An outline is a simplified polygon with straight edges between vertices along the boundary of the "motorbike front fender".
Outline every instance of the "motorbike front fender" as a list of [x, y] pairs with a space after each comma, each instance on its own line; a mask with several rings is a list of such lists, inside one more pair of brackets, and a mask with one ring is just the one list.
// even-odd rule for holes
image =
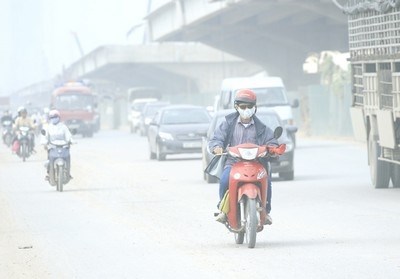
[[238, 189], [238, 201], [241, 200], [242, 196], [245, 195], [249, 198], [254, 199], [258, 197], [261, 199], [261, 195], [260, 188], [254, 184], [252, 183], [248, 183], [243, 185]]
[[65, 164], [65, 160], [61, 158], [59, 158], [55, 160], [54, 163], [54, 167], [60, 166], [64, 166]]

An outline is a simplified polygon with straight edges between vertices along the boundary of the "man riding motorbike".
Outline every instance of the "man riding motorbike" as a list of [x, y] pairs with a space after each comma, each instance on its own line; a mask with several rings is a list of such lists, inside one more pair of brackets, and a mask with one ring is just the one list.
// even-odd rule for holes
[[[26, 108], [22, 107], [21, 106], [18, 110], [18, 114], [19, 116], [15, 119], [14, 126], [14, 130], [17, 135], [18, 135], [20, 126], [21, 127], [27, 127], [30, 129], [29, 138], [30, 151], [36, 152], [35, 151], [35, 140], [34, 131], [36, 126], [35, 125], [30, 117], [27, 117], [27, 112]], [[13, 142], [18, 141], [18, 137], [19, 136], [15, 137]]]
[[[0, 120], [3, 129], [2, 138], [4, 143], [6, 143], [6, 137], [11, 137], [11, 141], [13, 137], [14, 137], [12, 133], [13, 118], [9, 110], [5, 110], [3, 115]], [[9, 144], [8, 142], [7, 144]]]
[[[234, 102], [234, 107], [237, 111], [226, 116], [224, 120], [215, 131], [213, 136], [208, 144], [209, 148], [214, 154], [219, 155], [223, 153], [227, 146], [235, 146], [244, 143], [252, 143], [260, 145], [278, 146], [278, 142], [274, 137], [274, 132], [257, 118], [255, 115], [257, 109], [256, 104], [256, 95], [251, 89], [241, 89], [236, 94]], [[228, 188], [230, 171], [232, 166], [237, 160], [229, 155], [226, 161], [223, 172], [220, 179], [219, 192], [220, 203]], [[270, 215], [271, 207], [271, 180], [269, 176], [267, 192], [266, 219], [265, 224], [269, 225], [273, 223]], [[216, 221], [224, 223], [226, 220], [226, 214], [222, 212], [217, 216]], [[269, 165], [267, 158], [261, 158], [261, 162], [268, 171]]]
[[1, 121], [2, 124], [5, 121], [9, 121], [13, 122], [13, 118], [10, 112], [8, 111], [10, 110], [5, 110], [3, 116], [2, 116], [0, 121]]
[[[48, 153], [49, 164], [47, 166], [47, 174], [45, 180], [49, 179], [48, 173], [49, 175], [50, 165], [53, 164], [49, 155], [50, 148], [53, 148], [52, 142], [63, 141], [67, 144], [72, 144], [72, 135], [68, 127], [64, 123], [60, 122], [60, 114], [58, 110], [52, 110], [48, 112], [49, 123], [46, 128], [45, 139], [43, 143]], [[73, 178], [70, 174], [70, 156], [66, 157], [67, 163], [67, 172], [70, 176], [69, 179]]]

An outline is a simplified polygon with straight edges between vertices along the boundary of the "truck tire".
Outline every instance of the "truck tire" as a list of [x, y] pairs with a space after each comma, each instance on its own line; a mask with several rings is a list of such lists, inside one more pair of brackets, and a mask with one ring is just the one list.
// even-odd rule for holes
[[391, 169], [391, 173], [390, 175], [392, 182], [394, 188], [400, 188], [400, 165], [396, 164], [392, 164]]
[[370, 170], [371, 179], [372, 183], [375, 188], [388, 188], [390, 180], [390, 167], [389, 163], [382, 161], [378, 160], [381, 152], [381, 149], [379, 145], [376, 140], [374, 140], [371, 130], [368, 140], [368, 155]]

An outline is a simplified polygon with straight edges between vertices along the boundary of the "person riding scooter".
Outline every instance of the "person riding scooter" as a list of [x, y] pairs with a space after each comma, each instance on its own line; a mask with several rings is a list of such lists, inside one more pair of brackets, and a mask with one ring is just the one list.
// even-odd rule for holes
[[12, 129], [13, 125], [13, 118], [11, 114], [8, 110], [5, 110], [3, 115], [0, 120], [2, 127], [3, 131], [2, 136], [3, 142], [7, 144], [7, 145], [11, 144], [11, 142], [14, 137]]
[[[30, 129], [29, 138], [29, 142], [30, 152], [35, 151], [34, 149], [35, 145], [35, 138], [34, 131], [36, 126], [35, 125], [30, 117], [27, 117], [27, 112], [26, 108], [22, 107], [21, 106], [18, 110], [18, 114], [19, 116], [15, 119], [14, 126], [14, 130], [17, 135], [18, 135], [20, 126], [21, 127], [27, 127]], [[13, 142], [18, 141], [18, 137], [19, 136], [15, 137]]]
[[[215, 154], [220, 156], [228, 146], [235, 146], [244, 143], [253, 143], [259, 145], [278, 146], [278, 141], [274, 136], [274, 132], [257, 118], [255, 115], [257, 109], [256, 104], [257, 99], [255, 92], [249, 89], [242, 89], [237, 91], [234, 102], [234, 107], [237, 111], [226, 116], [224, 120], [215, 131], [213, 136], [208, 145], [209, 149]], [[236, 161], [235, 158], [228, 156], [220, 179], [219, 192], [220, 203], [229, 187], [229, 177], [232, 166]], [[269, 225], [273, 223], [270, 215], [271, 207], [271, 179], [268, 177], [267, 199], [265, 224]], [[226, 220], [226, 214], [222, 212], [216, 217], [216, 221], [224, 223]], [[268, 171], [268, 163], [267, 159], [259, 159]]]
[[[50, 167], [53, 163], [49, 155], [49, 151], [54, 147], [54, 142], [63, 142], [68, 145], [72, 143], [72, 135], [69, 129], [65, 124], [60, 121], [60, 114], [58, 110], [51, 110], [48, 115], [49, 123], [45, 131], [45, 139], [43, 143], [48, 153], [49, 164], [47, 166], [47, 174], [45, 180], [49, 179], [48, 173], [49, 174]], [[68, 157], [66, 158], [67, 162], [67, 168], [70, 180], [72, 177], [70, 174], [70, 156], [68, 151]]]

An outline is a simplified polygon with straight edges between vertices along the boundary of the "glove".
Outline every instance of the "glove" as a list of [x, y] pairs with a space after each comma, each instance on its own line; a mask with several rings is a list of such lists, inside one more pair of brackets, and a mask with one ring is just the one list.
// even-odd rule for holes
[[286, 148], [286, 144], [282, 144], [277, 147], [273, 146], [272, 146], [268, 148], [269, 153], [271, 153], [273, 155], [281, 155], [285, 152]]
[[223, 148], [221, 147], [216, 147], [213, 149], [213, 153], [216, 155], [221, 155], [223, 152]]

